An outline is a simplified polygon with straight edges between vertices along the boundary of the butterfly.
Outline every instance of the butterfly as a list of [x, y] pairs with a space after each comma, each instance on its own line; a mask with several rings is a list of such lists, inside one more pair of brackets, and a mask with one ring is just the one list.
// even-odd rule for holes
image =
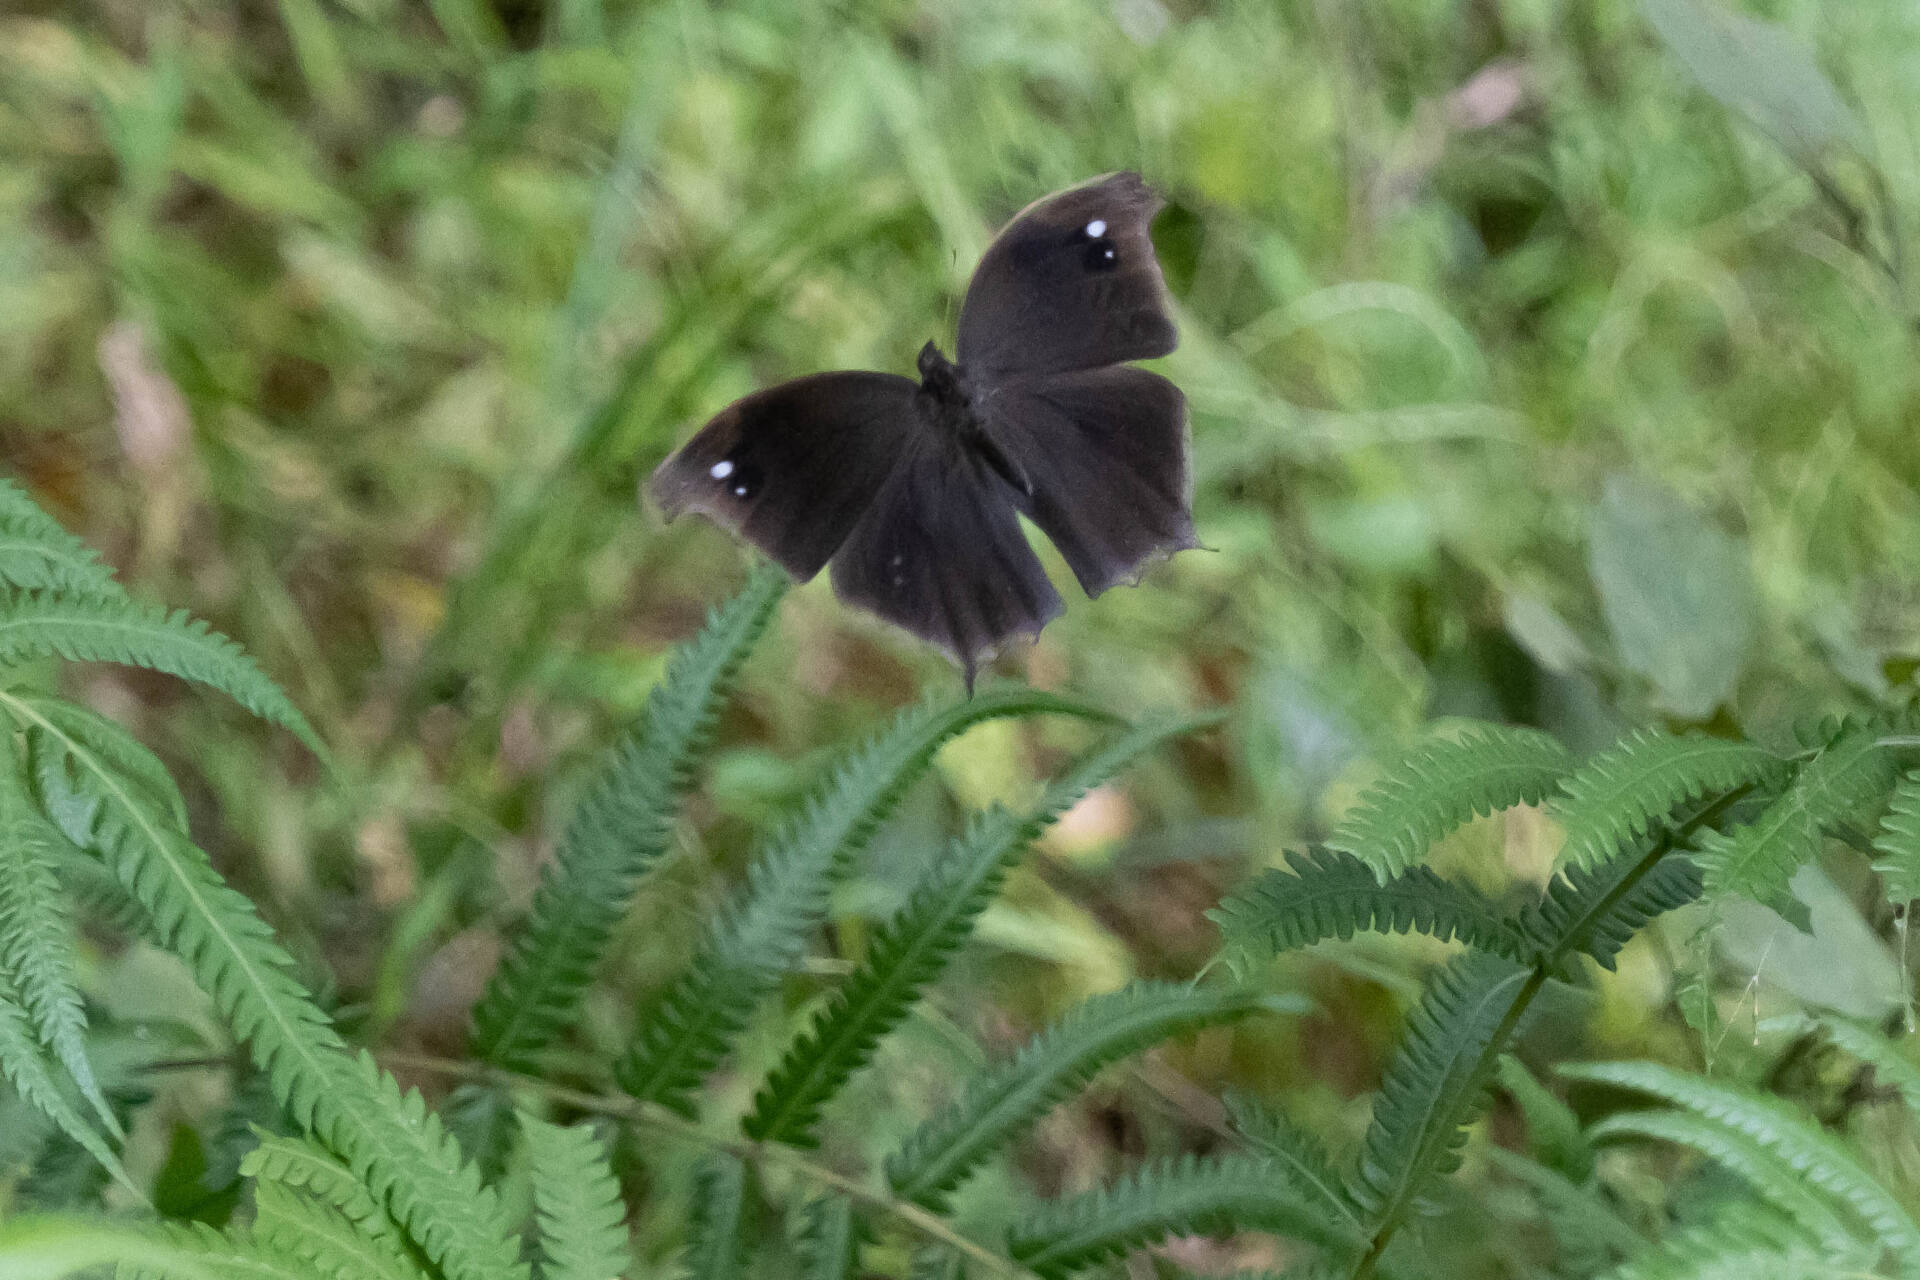
[[1139, 577], [1149, 562], [1198, 545], [1192, 528], [1186, 400], [1170, 380], [1127, 363], [1170, 353], [1177, 341], [1148, 228], [1163, 202], [1136, 173], [1111, 174], [1043, 198], [1017, 214], [993, 240], [976, 269], [961, 307], [954, 362], [930, 340], [918, 354], [919, 381], [880, 372], [829, 372], [798, 378], [745, 397], [721, 411], [653, 473], [648, 489], [668, 519], [691, 509], [738, 533], [804, 582], [829, 565], [836, 595], [945, 650], [960, 664], [970, 691], [977, 666], [1016, 636], [1035, 636], [1064, 606], [1020, 527], [1023, 515], [1050, 538], [1089, 597]]

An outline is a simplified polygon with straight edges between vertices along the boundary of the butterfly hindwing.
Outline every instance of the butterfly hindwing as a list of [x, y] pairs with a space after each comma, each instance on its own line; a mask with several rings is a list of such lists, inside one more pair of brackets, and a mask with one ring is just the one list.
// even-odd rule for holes
[[1019, 213], [989, 246], [974, 274], [960, 315], [957, 362], [983, 387], [1015, 376], [1098, 367], [1164, 355], [1175, 347], [1176, 335], [1148, 228], [1163, 202], [1135, 173], [1118, 173], [1046, 197]]
[[809, 580], [828, 562], [886, 486], [916, 425], [916, 383], [904, 377], [870, 372], [835, 372], [799, 378], [744, 398], [725, 409], [655, 471], [650, 482], [651, 494], [669, 518], [688, 510], [701, 512], [749, 540], [800, 580]]

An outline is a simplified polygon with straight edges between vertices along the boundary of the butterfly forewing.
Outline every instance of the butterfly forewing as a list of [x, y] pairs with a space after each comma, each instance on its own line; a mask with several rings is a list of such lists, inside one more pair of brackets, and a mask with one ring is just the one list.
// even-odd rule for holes
[[1092, 368], [1165, 355], [1175, 347], [1176, 336], [1149, 233], [1150, 223], [1163, 202], [1136, 174], [1120, 172], [1039, 200], [1015, 217], [993, 241], [976, 269], [960, 314], [957, 353], [959, 364], [978, 383], [989, 388], [998, 380], [1018, 375]]
[[915, 382], [903, 377], [871, 372], [834, 372], [797, 379], [741, 399], [721, 412], [652, 474], [650, 493], [669, 518], [687, 510], [698, 511], [742, 535], [802, 581], [812, 578], [832, 557], [886, 485], [915, 426]]

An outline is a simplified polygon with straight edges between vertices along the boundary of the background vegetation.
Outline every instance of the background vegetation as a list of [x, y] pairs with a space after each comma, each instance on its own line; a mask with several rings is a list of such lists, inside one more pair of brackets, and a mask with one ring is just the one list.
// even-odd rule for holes
[[[472, 1004], [600, 752], [637, 714], [675, 644], [746, 580], [742, 550], [698, 521], [663, 528], [633, 502], [636, 482], [705, 415], [755, 386], [824, 367], [907, 369], [920, 342], [950, 336], [955, 300], [992, 228], [1029, 198], [1101, 171], [1138, 167], [1169, 197], [1156, 236], [1180, 312], [1182, 348], [1164, 363], [1193, 403], [1198, 527], [1208, 546], [1065, 616], [1003, 673], [1133, 717], [1225, 707], [1225, 725], [1166, 748], [1070, 810], [982, 917], [974, 942], [848, 1101], [901, 1116], [882, 1151], [940, 1099], [954, 1062], [1003, 1052], [1068, 1005], [1134, 978], [1188, 978], [1219, 945], [1204, 910], [1288, 850], [1325, 837], [1383, 765], [1448, 716], [1540, 726], [1582, 753], [1649, 722], [1791, 747], [1798, 722], [1902, 702], [1920, 663], [1920, 462], [1912, 231], [1920, 204], [1920, 12], [1900, 0], [1752, 5], [1762, 29], [1680, 2], [1040, 3], [628, 4], [613, 0], [186, 0], [165, 4], [28, 0], [0, 14], [0, 451], [9, 474], [104, 553], [139, 598], [189, 608], [243, 642], [307, 715], [338, 767], [186, 685], [97, 667], [69, 672], [69, 690], [152, 745], [184, 789], [191, 832], [317, 975], [357, 1040], [430, 1060], [407, 1078], [443, 1091], [429, 1061], [459, 1054]], [[790, 592], [746, 668], [675, 849], [620, 927], [619, 959], [572, 1031], [581, 1064], [615, 1057], [636, 999], [680, 971], [763, 831], [819, 779], [826, 759], [955, 672], [908, 641], [837, 606], [823, 582]], [[1285, 958], [1272, 981], [1313, 1001], [1306, 1017], [1254, 1019], [1156, 1053], [1050, 1117], [989, 1193], [1077, 1192], [1218, 1127], [1229, 1087], [1356, 1142], [1407, 1008], [1443, 948], [1394, 936]], [[1862, 858], [1839, 852], [1795, 881], [1813, 932], [1736, 901], [1670, 918], [1553, 1018], [1554, 1058], [1648, 1058], [1699, 1073], [1755, 1052], [1762, 1018], [1811, 1012], [1890, 1020], [1908, 1005], [1904, 938]], [[1000, 719], [968, 732], [880, 832], [809, 964], [842, 973], [968, 810], [997, 799], [1026, 806], [1090, 735], [1070, 720]], [[1469, 1165], [1453, 1274], [1582, 1273], [1547, 1233], [1483, 1231], [1487, 1217], [1538, 1226], [1531, 1196], [1493, 1150], [1520, 1128], [1522, 1084], [1497, 1102]], [[104, 1024], [168, 1015], [219, 1042], [184, 970], [156, 949], [97, 937], [84, 950], [86, 989]], [[123, 1161], [147, 1190], [182, 1187], [223, 1097], [217, 1073], [158, 1072]], [[1494, 895], [1545, 883], [1560, 838], [1553, 819], [1523, 807], [1451, 837], [1436, 865]], [[743, 1058], [769, 1066], [820, 988], [795, 978], [749, 1030]], [[1637, 1147], [1627, 1184], [1659, 1207], [1714, 1177]], [[1180, 1253], [1202, 1271], [1281, 1258], [1258, 1240]], [[1906, 1130], [1887, 1121], [1886, 1166], [1912, 1168]]]

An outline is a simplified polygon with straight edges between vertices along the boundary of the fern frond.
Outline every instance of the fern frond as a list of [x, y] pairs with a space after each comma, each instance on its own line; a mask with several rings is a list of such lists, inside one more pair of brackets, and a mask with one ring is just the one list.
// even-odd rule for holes
[[1558, 1244], [1561, 1273], [1586, 1277], [1600, 1272], [1616, 1260], [1637, 1256], [1645, 1251], [1649, 1242], [1623, 1218], [1597, 1183], [1571, 1180], [1562, 1170], [1491, 1143], [1485, 1151], [1493, 1166], [1530, 1189], [1542, 1218]]
[[1236, 973], [1280, 953], [1332, 938], [1345, 939], [1360, 931], [1425, 933], [1442, 940], [1454, 940], [1525, 963], [1532, 958], [1522, 937], [1496, 905], [1472, 887], [1442, 878], [1426, 867], [1412, 867], [1381, 883], [1367, 864], [1348, 854], [1324, 850], [1286, 853], [1287, 873], [1273, 868], [1205, 914], [1221, 929], [1223, 954]]
[[1540, 1163], [1575, 1181], [1583, 1182], [1593, 1173], [1594, 1151], [1582, 1130], [1580, 1120], [1569, 1105], [1554, 1094], [1514, 1055], [1504, 1054], [1496, 1066], [1497, 1082], [1513, 1099], [1526, 1123], [1529, 1150]]
[[0, 476], [0, 582], [29, 591], [49, 591], [68, 596], [117, 597], [124, 594], [94, 550], [51, 518], [16, 484]]
[[474, 1010], [472, 1045], [479, 1058], [510, 1069], [526, 1070], [570, 1021], [607, 948], [614, 927], [629, 909], [638, 880], [667, 849], [678, 807], [709, 744], [714, 719], [731, 692], [739, 667], [770, 621], [789, 580], [775, 565], [761, 564], [738, 595], [711, 613], [701, 633], [677, 649], [637, 723], [610, 752], [570, 819], [553, 858], [544, 868], [528, 917], [515, 931], [504, 958]]
[[231, 1280], [227, 1273], [215, 1267], [197, 1241], [182, 1245], [175, 1232], [117, 1218], [20, 1214], [0, 1219], [0, 1275], [13, 1280], [59, 1280], [70, 1275], [98, 1275], [101, 1268], [120, 1266], [123, 1273], [162, 1280]]
[[1809, 1186], [1786, 1160], [1736, 1130], [1687, 1111], [1616, 1112], [1591, 1125], [1587, 1133], [1595, 1143], [1628, 1138], [1668, 1142], [1695, 1150], [1737, 1177], [1828, 1249], [1858, 1248], [1862, 1229], [1847, 1222], [1828, 1199]]
[[1519, 930], [1554, 969], [1563, 969], [1565, 960], [1584, 953], [1605, 969], [1613, 970], [1618, 953], [1653, 917], [1693, 901], [1702, 892], [1703, 880], [1699, 866], [1685, 853], [1671, 850], [1641, 875], [1635, 865], [1620, 861], [1583, 867], [1569, 865], [1553, 879], [1541, 901], [1524, 914]]
[[1265, 1001], [1250, 989], [1233, 987], [1197, 988], [1182, 984], [1142, 982], [1087, 1000], [1030, 1040], [1011, 1058], [973, 1078], [958, 1100], [922, 1124], [885, 1163], [886, 1177], [895, 1194], [938, 1212], [944, 1211], [947, 1195], [1017, 1132], [1083, 1086], [1103, 1067], [1178, 1034], [1235, 1019], [1261, 1008]]
[[256, 1129], [258, 1144], [240, 1160], [239, 1173], [259, 1184], [283, 1186], [329, 1206], [363, 1235], [398, 1251], [404, 1240], [398, 1227], [351, 1171], [333, 1155], [310, 1140], [265, 1133]]
[[[38, 720], [48, 722], [120, 776], [139, 803], [184, 835], [188, 829], [187, 808], [178, 787], [160, 759], [116, 722], [92, 710], [62, 699], [16, 689], [10, 694]], [[77, 770], [54, 738], [29, 730], [30, 769], [48, 815], [78, 845], [92, 827], [94, 801], [76, 792], [72, 777]]]
[[851, 1197], [831, 1193], [809, 1203], [804, 1209], [800, 1236], [801, 1280], [852, 1280], [856, 1273], [862, 1231]]
[[743, 1163], [732, 1155], [715, 1152], [703, 1158], [696, 1170], [693, 1204], [683, 1268], [690, 1280], [735, 1280], [741, 1273], [746, 1258], [745, 1219], [747, 1204], [746, 1171]]
[[1518, 805], [1540, 803], [1574, 764], [1570, 752], [1555, 739], [1536, 730], [1483, 724], [1465, 731], [1457, 739], [1424, 743], [1387, 769], [1325, 841], [1328, 848], [1359, 858], [1383, 882], [1419, 862], [1433, 844], [1472, 819]]
[[1879, 1240], [1912, 1264], [1920, 1261], [1920, 1229], [1902, 1203], [1866, 1168], [1845, 1144], [1785, 1101], [1708, 1080], [1651, 1062], [1600, 1062], [1562, 1065], [1558, 1072], [1565, 1077], [1648, 1094], [1740, 1135], [1782, 1161], [1802, 1179], [1844, 1203], [1872, 1229]]
[[1561, 782], [1561, 795], [1549, 802], [1549, 809], [1566, 830], [1561, 866], [1588, 869], [1612, 859], [1623, 847], [1645, 835], [1658, 820], [1686, 801], [1746, 784], [1775, 787], [1785, 778], [1788, 764], [1755, 745], [1692, 734], [1676, 736], [1642, 729], [1589, 759]]
[[871, 1056], [881, 1037], [897, 1025], [924, 990], [945, 968], [1021, 852], [1066, 809], [1140, 755], [1197, 726], [1197, 721], [1160, 719], [1138, 726], [1084, 757], [1048, 788], [1034, 811], [1019, 817], [996, 809], [973, 824], [969, 833], [949, 848], [912, 893], [906, 905], [876, 932], [863, 965], [841, 985], [809, 1030], [792, 1045], [759, 1094], [744, 1127], [752, 1137], [810, 1146], [821, 1109]]
[[173, 612], [115, 597], [79, 599], [45, 593], [18, 596], [0, 606], [0, 666], [49, 655], [72, 661], [105, 661], [166, 673], [219, 690], [262, 719], [288, 729], [319, 755], [326, 756], [326, 749], [304, 716], [275, 682], [262, 672], [240, 646], [184, 611]]
[[972, 699], [946, 707], [924, 705], [901, 715], [887, 731], [846, 761], [753, 862], [743, 891], [710, 930], [694, 960], [672, 986], [655, 999], [617, 1078], [633, 1081], [642, 1098], [685, 1110], [689, 1093], [726, 1052], [729, 1043], [804, 948], [806, 940], [826, 915], [830, 893], [912, 782], [925, 772], [939, 746], [967, 728], [990, 718], [1056, 713], [1103, 720], [1112, 717], [1083, 704], [1018, 687], [979, 691]]
[[339, 1210], [279, 1183], [264, 1182], [254, 1188], [255, 1215], [249, 1235], [253, 1241], [306, 1263], [308, 1274], [338, 1280], [427, 1280], [426, 1275], [398, 1246], [398, 1241], [376, 1239], [363, 1233]]
[[[140, 1260], [122, 1261], [115, 1273], [115, 1280], [183, 1280], [188, 1276], [214, 1276], [224, 1280], [316, 1280], [316, 1276], [334, 1274], [328, 1270], [318, 1269], [307, 1258], [285, 1246], [235, 1225], [222, 1232], [204, 1223], [168, 1223], [155, 1234], [172, 1249], [173, 1265], [154, 1266]], [[202, 1270], [182, 1270], [178, 1262], [187, 1260]]]
[[1256, 1156], [1235, 1155], [1205, 1158], [1190, 1155], [1150, 1162], [1102, 1190], [1050, 1202], [1017, 1223], [1009, 1233], [1008, 1248], [1014, 1259], [1049, 1280], [1059, 1278], [1175, 1234], [1223, 1234], [1250, 1228], [1265, 1229], [1334, 1249], [1351, 1248], [1359, 1241], [1297, 1198], [1289, 1181], [1272, 1161]]
[[589, 1124], [561, 1127], [522, 1113], [519, 1123], [530, 1155], [533, 1195], [540, 1228], [541, 1280], [615, 1280], [632, 1266], [632, 1251], [626, 1224], [626, 1207], [603, 1146]]
[[1737, 893], [1766, 903], [1783, 896], [1794, 871], [1817, 855], [1825, 831], [1840, 821], [1870, 819], [1893, 783], [1897, 767], [1892, 752], [1878, 744], [1878, 732], [1870, 725], [1850, 727], [1816, 756], [1802, 764], [1789, 787], [1752, 822], [1729, 833], [1705, 832], [1698, 846], [1708, 889], [1714, 893]]
[[1774, 1211], [1751, 1202], [1735, 1202], [1719, 1209], [1708, 1221], [1682, 1231], [1605, 1273], [1601, 1280], [1834, 1280], [1840, 1275], [1872, 1275], [1873, 1258], [1838, 1256], [1819, 1249], [1802, 1233]]
[[68, 1102], [44, 1059], [33, 1028], [13, 983], [5, 974], [0, 974], [0, 1076], [13, 1086], [20, 1097], [53, 1122], [63, 1134], [80, 1147], [141, 1201], [146, 1197], [130, 1179], [110, 1146]]
[[1319, 1211], [1345, 1220], [1357, 1232], [1360, 1228], [1359, 1218], [1342, 1176], [1336, 1170], [1320, 1141], [1284, 1114], [1242, 1094], [1230, 1094], [1224, 1099], [1230, 1125], [1243, 1141], [1276, 1164], [1299, 1192]]
[[1536, 979], [1502, 958], [1471, 952], [1446, 966], [1433, 980], [1412, 1013], [1384, 1077], [1364, 1143], [1353, 1196], [1376, 1225], [1393, 1221], [1409, 1209], [1427, 1180], [1458, 1168], [1465, 1124], [1482, 1107], [1494, 1059], [1488, 1051], [1503, 1034], [1512, 1032], [1510, 1017], [1523, 984]]
[[127, 782], [84, 745], [19, 699], [0, 690], [0, 708], [58, 743], [77, 769], [73, 783], [94, 800], [94, 828], [81, 843], [97, 852], [147, 914], [152, 933], [183, 959], [268, 1080], [285, 1110], [342, 1158], [451, 1280], [519, 1280], [527, 1274], [501, 1224], [497, 1204], [416, 1094], [405, 1096], [368, 1058], [351, 1058], [330, 1022], [293, 975], [291, 962], [249, 900], [224, 882], [203, 853], [139, 800]]
[[84, 1043], [87, 1021], [76, 980], [75, 927], [58, 876], [63, 839], [32, 802], [10, 728], [0, 727], [0, 977], [10, 978], [37, 1037], [73, 1079], [107, 1131], [117, 1139], [123, 1135], [90, 1066]]
[[1916, 1120], [1920, 1120], [1920, 1065], [1913, 1062], [1901, 1049], [1901, 1043], [1911, 1043], [1911, 1036], [1898, 1043], [1871, 1025], [1834, 1014], [1823, 1014], [1818, 1016], [1792, 1015], [1763, 1024], [1763, 1030], [1782, 1029], [1799, 1033], [1816, 1032], [1838, 1048], [1872, 1068], [1879, 1080], [1894, 1087], [1908, 1111]]
[[909, 1274], [911, 1280], [965, 1280], [968, 1274], [964, 1258], [955, 1250], [941, 1246], [927, 1246], [916, 1251], [913, 1257]]
[[1878, 855], [1873, 864], [1874, 869], [1882, 878], [1888, 900], [1896, 904], [1904, 904], [1920, 897], [1920, 768], [1905, 771], [1895, 785], [1872, 846]]

